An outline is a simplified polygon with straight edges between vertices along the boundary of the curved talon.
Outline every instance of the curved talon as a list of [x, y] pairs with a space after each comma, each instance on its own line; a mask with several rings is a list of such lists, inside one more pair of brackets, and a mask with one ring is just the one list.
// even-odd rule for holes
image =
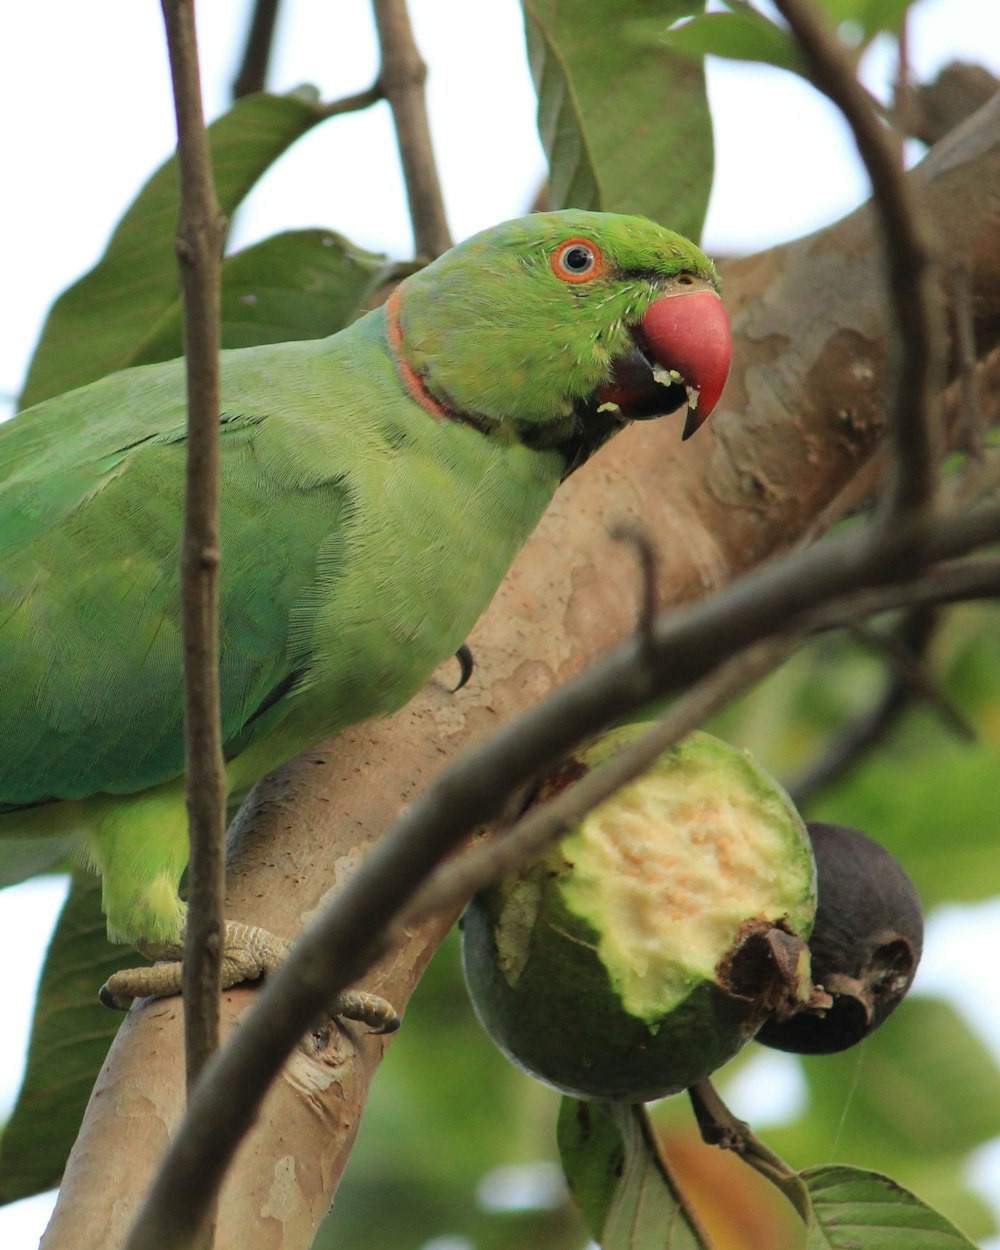
[[458, 662], [460, 667], [460, 674], [458, 683], [452, 688], [451, 693], [456, 693], [467, 684], [475, 668], [475, 662], [473, 654], [467, 644], [462, 644], [455, 653], [455, 658]]

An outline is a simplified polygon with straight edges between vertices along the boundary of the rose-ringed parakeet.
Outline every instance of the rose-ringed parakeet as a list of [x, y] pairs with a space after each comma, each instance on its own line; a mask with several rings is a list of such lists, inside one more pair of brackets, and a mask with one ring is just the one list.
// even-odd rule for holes
[[[239, 794], [281, 763], [354, 722], [398, 709], [463, 641], [562, 480], [628, 420], [663, 415], [688, 404], [686, 436], [712, 411], [728, 372], [730, 340], [713, 266], [698, 248], [680, 236], [640, 218], [570, 211], [534, 215], [483, 231], [398, 286], [388, 303], [330, 338], [224, 351], [221, 360], [221, 490], [220, 675], [222, 728], [230, 791]], [[186, 419], [183, 361], [132, 368], [25, 410], [0, 430], [0, 836], [73, 832], [101, 878], [110, 939], [156, 947], [179, 942], [185, 912], [177, 890], [187, 859], [178, 559], [182, 520]], [[251, 977], [273, 965], [276, 947], [262, 931], [228, 925], [226, 984]], [[105, 986], [104, 999], [119, 1005], [154, 985], [125, 973]]]

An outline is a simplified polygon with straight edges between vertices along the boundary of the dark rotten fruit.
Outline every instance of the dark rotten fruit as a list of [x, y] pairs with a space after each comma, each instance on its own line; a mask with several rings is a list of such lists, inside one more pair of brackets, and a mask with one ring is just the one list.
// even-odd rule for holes
[[802, 1054], [834, 1053], [852, 1046], [876, 1030], [902, 1000], [911, 985], [922, 952], [923, 922], [920, 900], [915, 887], [898, 861], [877, 842], [855, 829], [811, 822], [808, 827], [817, 867], [818, 908], [810, 945], [814, 981], [832, 996], [832, 1007], [821, 1012], [804, 1011], [785, 1021], [770, 1020], [763, 1025], [756, 1039], [770, 1047]]
[[[465, 915], [462, 956], [476, 1013], [496, 1043], [518, 1066], [563, 1091], [583, 1097], [645, 1101], [676, 1092], [703, 1078], [735, 1054], [770, 1014], [791, 1015], [812, 993], [805, 942], [814, 916], [814, 868], [804, 825], [782, 789], [743, 752], [704, 734], [696, 734], [662, 755], [652, 768], [593, 811], [562, 841], [516, 875], [476, 896]], [[566, 763], [540, 790], [541, 803], [647, 730], [644, 725], [613, 731]]]

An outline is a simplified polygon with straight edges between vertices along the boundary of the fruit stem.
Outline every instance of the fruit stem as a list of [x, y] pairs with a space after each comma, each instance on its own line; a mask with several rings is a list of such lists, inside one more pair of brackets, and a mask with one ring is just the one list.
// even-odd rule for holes
[[726, 1105], [710, 1080], [706, 1078], [688, 1089], [688, 1093], [702, 1138], [707, 1144], [733, 1151], [749, 1166], [767, 1179], [781, 1191], [807, 1226], [811, 1223], [812, 1210], [808, 1192], [800, 1176], [782, 1159], [765, 1145], [751, 1130], [749, 1125], [735, 1116]]

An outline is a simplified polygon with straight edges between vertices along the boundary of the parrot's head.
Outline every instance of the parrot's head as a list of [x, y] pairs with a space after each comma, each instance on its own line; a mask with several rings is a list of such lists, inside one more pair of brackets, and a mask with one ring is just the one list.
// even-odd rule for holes
[[684, 439], [704, 422], [720, 398], [729, 370], [732, 339], [713, 264], [691, 241], [648, 220], [624, 215], [569, 210], [535, 214], [488, 229], [455, 247], [398, 287], [387, 307], [390, 343], [403, 379], [414, 398], [439, 416], [452, 416], [487, 430], [513, 435], [531, 446], [561, 450], [569, 473], [623, 425], [687, 409]]

